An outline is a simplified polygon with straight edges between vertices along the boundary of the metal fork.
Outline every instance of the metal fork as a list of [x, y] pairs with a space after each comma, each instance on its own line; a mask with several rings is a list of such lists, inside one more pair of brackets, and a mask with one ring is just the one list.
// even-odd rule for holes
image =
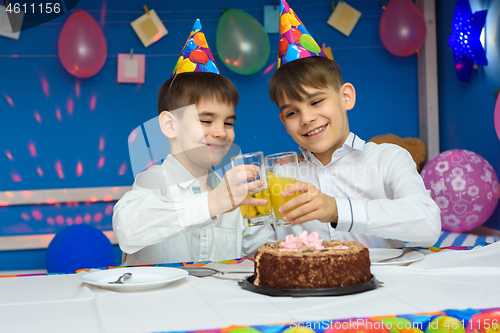
[[385, 259], [377, 261], [377, 263], [381, 263], [386, 262], [399, 258], [403, 257], [405, 254], [414, 251], [418, 251], [418, 249], [413, 247], [408, 247], [404, 248], [401, 254], [395, 257]]

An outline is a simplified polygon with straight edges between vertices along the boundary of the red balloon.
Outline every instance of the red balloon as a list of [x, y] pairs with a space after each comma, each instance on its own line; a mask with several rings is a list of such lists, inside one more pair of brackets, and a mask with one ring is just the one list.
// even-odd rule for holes
[[302, 34], [303, 33], [298, 30], [299, 29], [292, 28], [289, 30], [293, 33], [295, 40], [298, 42], [299, 41]]
[[190, 61], [194, 63], [197, 63], [205, 65], [208, 63], [209, 59], [205, 51], [202, 50], [198, 48], [190, 52], [189, 57]]
[[289, 43], [287, 39], [282, 37], [283, 38], [280, 38], [278, 47], [279, 57], [282, 57], [286, 55], [289, 45]]
[[408, 56], [414, 54], [423, 44], [425, 40], [426, 30], [426, 25], [422, 14], [416, 5], [410, 0], [391, 0], [388, 3], [381, 17], [379, 28], [379, 33], [383, 44], [388, 51], [397, 56]]
[[107, 44], [103, 33], [99, 25], [91, 15], [82, 10], [78, 9], [66, 21], [61, 31], [58, 42], [58, 52], [59, 58], [64, 68], [71, 74], [80, 78], [88, 78], [98, 73], [105, 63], [107, 56]]

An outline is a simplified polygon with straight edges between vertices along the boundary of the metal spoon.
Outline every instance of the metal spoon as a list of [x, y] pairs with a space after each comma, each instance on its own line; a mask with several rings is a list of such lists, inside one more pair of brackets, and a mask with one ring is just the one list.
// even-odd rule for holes
[[179, 267], [177, 268], [183, 269], [189, 272], [189, 276], [190, 275], [198, 277], [204, 277], [213, 276], [217, 274], [221, 275], [232, 274], [246, 274], [250, 275], [253, 274], [253, 270], [252, 272], [248, 271], [218, 271], [220, 270], [204, 267], [200, 267], [182, 266], [184, 267]]
[[381, 263], [386, 262], [399, 258], [403, 257], [405, 254], [414, 251], [418, 251], [418, 249], [413, 247], [408, 247], [404, 248], [401, 254], [395, 257], [385, 259], [377, 261], [377, 263]]
[[132, 273], [124, 273], [123, 275], [119, 276], [117, 280], [112, 282], [107, 282], [110, 284], [123, 284], [122, 279], [124, 280], [131, 277], [132, 275]]

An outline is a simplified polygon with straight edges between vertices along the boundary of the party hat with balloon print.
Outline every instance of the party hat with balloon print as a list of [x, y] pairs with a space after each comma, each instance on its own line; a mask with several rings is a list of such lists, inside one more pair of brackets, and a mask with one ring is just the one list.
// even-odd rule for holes
[[199, 19], [197, 19], [187, 40], [171, 76], [186, 72], [211, 72], [216, 74], [220, 74], [217, 66], [208, 45]]
[[317, 56], [326, 57], [326, 56], [293, 10], [285, 0], [281, 0], [279, 29], [280, 37], [278, 48], [278, 64], [277, 68], [286, 63], [298, 59], [313, 56]]

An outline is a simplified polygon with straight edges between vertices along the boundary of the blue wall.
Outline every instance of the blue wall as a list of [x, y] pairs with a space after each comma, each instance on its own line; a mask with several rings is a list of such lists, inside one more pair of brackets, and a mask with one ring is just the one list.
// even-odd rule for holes
[[[496, 0], [469, 0], [473, 12], [488, 9], [486, 24], [486, 53], [488, 61], [488, 66], [479, 66], [478, 70], [473, 72], [470, 82], [457, 81], [453, 60], [452, 50], [446, 42], [450, 35], [455, 5], [455, 1], [437, 1], [436, 3], [438, 58], [439, 96], [440, 126], [440, 150], [444, 151], [452, 149], [464, 149], [472, 151], [482, 156], [492, 165], [499, 177], [500, 175], [500, 141], [495, 131], [493, 120], [496, 99], [494, 95], [500, 87], [500, 23], [498, 19], [500, 15], [500, 2]], [[493, 214], [484, 226], [500, 230], [500, 203]]]
[[[294, 141], [287, 135], [278, 117], [278, 110], [268, 98], [268, 82], [275, 69], [277, 54], [278, 34], [270, 34], [271, 54], [262, 71], [248, 76], [235, 74], [225, 67], [217, 53], [215, 38], [219, 17], [225, 8], [236, 8], [244, 10], [258, 21], [263, 22], [263, 5], [272, 5], [274, 1], [202, 1], [180, 2], [152, 0], [146, 3], [112, 0], [97, 1], [81, 0], [76, 9], [87, 10], [101, 25], [108, 45], [108, 58], [102, 70], [92, 78], [78, 79], [64, 71], [57, 54], [58, 37], [68, 14], [49, 23], [22, 32], [18, 41], [0, 37], [0, 115], [0, 191], [132, 185], [133, 178], [128, 155], [127, 137], [134, 128], [157, 115], [156, 98], [158, 88], [170, 75], [196, 18], [200, 19], [209, 45], [222, 74], [232, 80], [240, 92], [240, 102], [236, 112], [236, 142], [244, 152], [262, 150], [265, 154], [298, 149]], [[353, 83], [357, 91], [357, 105], [348, 114], [352, 131], [367, 140], [376, 135], [391, 133], [404, 137], [418, 137], [418, 91], [416, 55], [403, 58], [392, 55], [382, 45], [377, 31], [382, 11], [379, 0], [351, 0], [346, 2], [363, 13], [351, 36], [347, 37], [325, 23], [331, 13], [331, 2], [320, 0], [309, 3], [297, 0], [289, 0], [290, 5], [319, 44], [331, 46], [335, 59], [342, 68], [345, 80]], [[500, 175], [499, 142], [492, 125], [494, 101], [493, 93], [500, 84], [498, 73], [498, 46], [489, 51], [490, 65], [479, 70], [468, 84], [457, 82], [453, 67], [451, 49], [445, 44], [450, 32], [454, 1], [437, 0], [441, 151], [456, 148], [473, 150], [487, 159]], [[112, 203], [103, 203], [53, 206], [49, 205], [8, 207], [0, 208], [0, 236], [56, 232], [67, 225], [68, 218], [101, 213], [102, 219], [91, 223], [102, 229], [111, 229], [111, 217], [108, 206]], [[129, 23], [143, 14], [143, 3], [158, 13], [169, 33], [157, 42], [145, 49]], [[132, 47], [135, 54], [146, 54], [146, 82], [141, 85], [116, 83], [117, 53], [129, 53]], [[488, 1], [470, 0], [478, 3], [476, 10], [495, 6], [498, 18], [498, 5]], [[500, 229], [499, 209], [486, 225]], [[9, 265], [9, 259], [4, 254], [0, 259], [0, 269], [20, 269]], [[43, 268], [27, 259], [26, 268]], [[65, 177], [60, 177], [56, 170], [59, 161]], [[29, 145], [35, 146], [37, 154], [34, 158], [29, 151]], [[64, 223], [50, 223], [59, 215], [63, 217]], [[80, 176], [76, 172], [79, 161], [84, 169]], [[59, 121], [56, 115], [58, 108], [61, 116]], [[104, 164], [99, 168], [99, 161], [103, 158]], [[492, 21], [493, 14], [488, 14], [488, 20]], [[272, 70], [264, 72], [270, 65]]]

